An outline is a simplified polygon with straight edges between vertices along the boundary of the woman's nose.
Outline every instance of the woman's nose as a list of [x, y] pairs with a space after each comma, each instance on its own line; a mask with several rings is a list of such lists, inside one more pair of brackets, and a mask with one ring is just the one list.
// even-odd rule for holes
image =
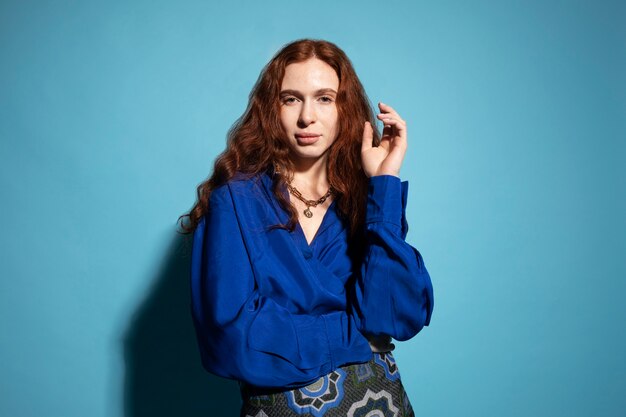
[[315, 112], [312, 105], [309, 101], [305, 100], [302, 105], [299, 120], [301, 124], [307, 125], [315, 121], [315, 116], [316, 118]]

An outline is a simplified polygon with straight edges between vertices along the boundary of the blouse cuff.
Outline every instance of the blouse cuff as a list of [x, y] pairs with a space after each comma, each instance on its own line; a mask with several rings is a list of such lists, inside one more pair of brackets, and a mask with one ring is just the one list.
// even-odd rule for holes
[[404, 230], [406, 227], [405, 212], [408, 188], [408, 181], [401, 182], [400, 178], [392, 175], [371, 176], [368, 181], [368, 187], [365, 223], [380, 222], [386, 222], [394, 224]]

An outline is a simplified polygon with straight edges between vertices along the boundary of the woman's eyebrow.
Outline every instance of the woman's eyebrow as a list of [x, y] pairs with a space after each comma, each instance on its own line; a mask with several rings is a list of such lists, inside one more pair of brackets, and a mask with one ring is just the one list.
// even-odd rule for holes
[[[285, 89], [280, 92], [280, 95], [288, 95], [301, 96], [302, 94], [300, 91], [291, 89]], [[337, 93], [334, 89], [330, 88], [322, 88], [314, 92], [315, 95], [332, 93], [337, 94]]]

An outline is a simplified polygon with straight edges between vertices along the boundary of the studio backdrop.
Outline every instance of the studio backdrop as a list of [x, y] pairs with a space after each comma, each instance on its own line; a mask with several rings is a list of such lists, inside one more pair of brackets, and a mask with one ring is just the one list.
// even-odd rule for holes
[[626, 302], [626, 127], [626, 4], [622, 1], [244, 1], [3, 1], [0, 5], [0, 256], [0, 415], [16, 417], [91, 417], [236, 416], [240, 405], [237, 383], [209, 375], [202, 368], [189, 312], [189, 238], [176, 232], [176, 220], [195, 203], [195, 187], [210, 174], [214, 158], [224, 149], [227, 130], [246, 109], [248, 95], [264, 64], [286, 43], [304, 37], [333, 41], [349, 55], [372, 103], [389, 102], [407, 122], [409, 146], [400, 177], [408, 182], [408, 241], [421, 251], [434, 285], [435, 307], [430, 325], [408, 342], [396, 342], [395, 356], [416, 415], [434, 417], [551, 417], [622, 416], [626, 407]]

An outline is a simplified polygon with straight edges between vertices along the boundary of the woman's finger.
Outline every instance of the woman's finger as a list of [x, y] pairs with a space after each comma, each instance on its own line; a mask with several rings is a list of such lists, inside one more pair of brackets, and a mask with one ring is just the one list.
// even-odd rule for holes
[[391, 126], [392, 125], [396, 127], [399, 131], [405, 131], [406, 129], [406, 122], [399, 120], [395, 118], [391, 117], [386, 117], [380, 119], [384, 123], [385, 127], [389, 125]]
[[379, 103], [379, 107], [382, 113], [389, 113], [394, 115], [400, 118], [400, 117], [396, 110], [392, 107], [384, 103], [380, 102]]
[[362, 152], [372, 148], [373, 136], [373, 129], [371, 125], [367, 120], [364, 124], [364, 127], [362, 139], [362, 143], [361, 150]]
[[406, 124], [406, 121], [394, 115], [390, 114], [380, 114], [376, 116], [379, 120], [383, 120], [387, 118], [393, 118], [401, 122]]
[[386, 115], [381, 115], [383, 116], [378, 116], [380, 120], [384, 123], [385, 123], [392, 120], [395, 121], [400, 125], [406, 127], [406, 122], [403, 120], [392, 116]]

